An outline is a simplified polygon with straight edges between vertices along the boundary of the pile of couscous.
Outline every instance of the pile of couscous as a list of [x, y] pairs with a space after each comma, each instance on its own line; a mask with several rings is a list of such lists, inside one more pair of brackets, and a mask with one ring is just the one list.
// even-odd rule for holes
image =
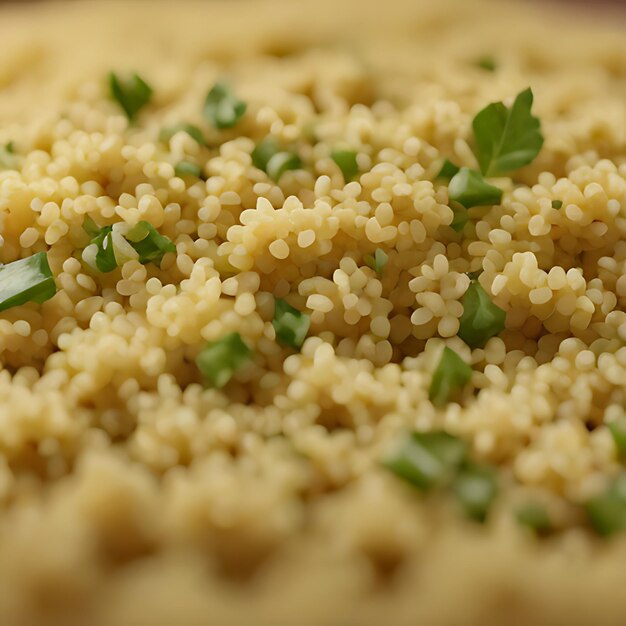
[[566, 16], [558, 10], [475, 0], [295, 3], [240, 0], [228, 3], [74, 3], [0, 8], [0, 441], [0, 623], [4, 626], [270, 626], [622, 625], [626, 511], [626, 96], [626, 24], [618, 15], [611, 26]]

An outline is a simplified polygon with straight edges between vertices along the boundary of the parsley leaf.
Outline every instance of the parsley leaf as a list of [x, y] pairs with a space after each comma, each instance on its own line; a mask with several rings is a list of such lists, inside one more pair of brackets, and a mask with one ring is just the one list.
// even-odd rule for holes
[[470, 380], [472, 373], [472, 368], [453, 350], [446, 346], [443, 351], [438, 365], [433, 375], [429, 391], [429, 398], [434, 405], [441, 406], [445, 405], [456, 392], [461, 390]]
[[505, 325], [506, 312], [494, 304], [478, 281], [473, 281], [468, 288], [462, 299], [464, 310], [460, 320], [459, 337], [472, 348], [478, 348], [484, 346], [488, 339], [502, 331]]
[[459, 171], [450, 181], [448, 188], [448, 194], [451, 201], [457, 202], [465, 208], [470, 208], [475, 206], [494, 205], [501, 203], [502, 191], [496, 187], [487, 183], [479, 172], [463, 167]]
[[233, 332], [226, 335], [219, 340], [207, 343], [197, 357], [196, 362], [198, 368], [211, 386], [220, 388], [227, 384], [237, 370], [248, 362], [252, 356], [252, 351], [237, 332]]
[[125, 112], [129, 120], [133, 120], [138, 113], [145, 105], [149, 103], [153, 93], [152, 89], [138, 74], [134, 74], [129, 78], [125, 80], [120, 79], [115, 73], [111, 72], [109, 76], [109, 85], [111, 97], [118, 102]]
[[335, 150], [331, 153], [331, 157], [341, 170], [346, 183], [351, 181], [359, 172], [359, 167], [357, 161], [357, 155], [356, 151], [350, 150]]
[[473, 127], [475, 139], [475, 151], [482, 173], [486, 176], [498, 176], [528, 164], [537, 156], [543, 144], [540, 120], [531, 114], [533, 99], [533, 91], [529, 88], [519, 93], [510, 109], [500, 102], [490, 104], [478, 113], [473, 120]]
[[243, 116], [247, 108], [247, 104], [236, 97], [229, 86], [224, 83], [217, 83], [209, 92], [205, 100], [203, 112], [206, 119], [218, 129], [222, 129], [231, 128], [236, 125]]
[[56, 294], [56, 285], [45, 252], [39, 252], [29, 257], [12, 262], [5, 265], [0, 265], [0, 311], [1, 311], [30, 302], [42, 303]]

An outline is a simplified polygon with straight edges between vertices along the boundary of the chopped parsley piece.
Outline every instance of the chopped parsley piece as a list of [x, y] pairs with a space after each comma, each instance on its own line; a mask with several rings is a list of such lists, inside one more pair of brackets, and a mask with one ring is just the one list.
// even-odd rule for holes
[[449, 204], [450, 207], [453, 212], [453, 219], [450, 226], [455, 232], [460, 233], [462, 232], [469, 218], [468, 211], [464, 206], [457, 202], [451, 200]]
[[138, 75], [134, 74], [129, 78], [125, 80], [120, 79], [115, 73], [111, 72], [109, 76], [109, 85], [111, 97], [121, 106], [129, 120], [133, 120], [139, 112], [151, 99], [153, 92], [152, 88]]
[[606, 536], [621, 532], [626, 530], [626, 473], [621, 473], [613, 482], [605, 492], [591, 499], [586, 505], [586, 509], [589, 520], [593, 528], [600, 534]]
[[498, 493], [497, 475], [492, 467], [484, 465], [466, 464], [461, 470], [454, 483], [454, 491], [460, 503], [468, 516], [479, 522], [484, 522], [490, 508]]
[[180, 161], [175, 167], [175, 175], [178, 177], [193, 176], [198, 178], [202, 178], [202, 167], [195, 163], [188, 161]]
[[282, 150], [278, 142], [274, 137], [268, 136], [256, 146], [251, 155], [254, 166], [266, 172], [273, 180], [278, 181], [284, 172], [288, 170], [300, 169], [302, 166], [302, 161], [296, 154]]
[[204, 137], [201, 130], [196, 126], [192, 124], [181, 122], [181, 123], [168, 127], [162, 129], [159, 136], [159, 140], [164, 143], [169, 142], [174, 135], [180, 132], [185, 132], [199, 144], [202, 146], [206, 145]]
[[553, 527], [550, 517], [545, 506], [537, 502], [530, 502], [517, 510], [516, 517], [520, 524], [527, 527], [540, 534], [545, 534], [551, 531]]
[[475, 152], [482, 173], [486, 176], [499, 176], [528, 164], [537, 156], [543, 144], [540, 120], [531, 114], [533, 99], [532, 89], [528, 88], [518, 94], [511, 108], [507, 108], [502, 102], [491, 103], [476, 115], [473, 121], [473, 128], [475, 140]]
[[0, 312], [28, 302], [42, 303], [55, 295], [56, 291], [56, 285], [45, 252], [39, 252], [29, 257], [12, 262], [5, 265], [0, 265]]
[[498, 188], [487, 183], [479, 172], [463, 167], [459, 171], [450, 181], [448, 188], [449, 200], [457, 202], [465, 208], [471, 208], [475, 206], [496, 205], [500, 203], [502, 195], [502, 191]]
[[310, 316], [299, 311], [290, 305], [283, 299], [275, 299], [275, 311], [272, 323], [276, 333], [277, 340], [281, 343], [297, 350], [301, 348], [309, 330], [310, 324]]
[[626, 415], [622, 415], [617, 419], [608, 424], [608, 428], [612, 436], [619, 455], [622, 459], [626, 459]]
[[476, 59], [475, 64], [478, 67], [486, 71], [494, 72], [496, 70], [497, 66], [496, 62], [493, 56], [486, 55]]
[[176, 253], [176, 247], [172, 241], [167, 237], [161, 234], [148, 222], [144, 220], [140, 222], [136, 225], [125, 235], [125, 239], [128, 241], [138, 254], [140, 263], [145, 264], [151, 262], [159, 266], [164, 255], [169, 252]]
[[17, 163], [17, 158], [15, 154], [13, 142], [9, 142], [3, 146], [0, 146], [0, 168], [5, 169], [11, 169], [16, 167]]
[[381, 248], [377, 248], [373, 255], [366, 255], [365, 260], [366, 264], [370, 267], [380, 276], [383, 274], [384, 268], [388, 260], [388, 256]]
[[251, 359], [252, 351], [242, 339], [239, 333], [233, 332], [226, 335], [219, 340], [207, 343], [197, 357], [196, 364], [208, 383], [215, 388], [220, 388], [228, 383], [236, 371]]
[[467, 451], [467, 445], [461, 440], [443, 431], [435, 431], [424, 433], [414, 432], [402, 442], [398, 448], [383, 463], [390, 471], [419, 489], [427, 490], [450, 482], [465, 459]]
[[95, 263], [97, 268], [100, 272], [107, 273], [115, 270], [118, 266], [113, 245], [112, 230], [112, 226], [106, 226], [101, 229], [99, 234], [91, 242], [97, 246], [97, 252], [95, 258]]
[[357, 161], [357, 155], [356, 151], [350, 150], [335, 150], [330, 154], [333, 160], [341, 170], [346, 183], [351, 181], [359, 172], [359, 167]]
[[564, 203], [560, 200], [552, 200], [551, 204], [552, 208], [558, 209], [562, 208], [563, 204]]
[[470, 380], [472, 373], [472, 368], [452, 349], [445, 347], [438, 365], [433, 375], [429, 391], [429, 398], [435, 405], [440, 406], [445, 405], [455, 393], [461, 390]]
[[464, 310], [460, 320], [460, 327], [457, 335], [472, 348], [483, 347], [487, 340], [502, 331], [505, 325], [506, 312], [494, 304], [478, 281], [472, 281], [462, 300]]
[[459, 172], [460, 168], [446, 158], [436, 178], [450, 180]]
[[203, 112], [206, 119], [218, 129], [222, 129], [231, 128], [236, 125], [243, 116], [247, 108], [246, 103], [238, 99], [233, 93], [230, 87], [224, 83], [217, 83], [209, 92], [205, 100]]
[[85, 232], [92, 238], [97, 237], [100, 233], [101, 229], [90, 216], [86, 216], [83, 222], [82, 227]]

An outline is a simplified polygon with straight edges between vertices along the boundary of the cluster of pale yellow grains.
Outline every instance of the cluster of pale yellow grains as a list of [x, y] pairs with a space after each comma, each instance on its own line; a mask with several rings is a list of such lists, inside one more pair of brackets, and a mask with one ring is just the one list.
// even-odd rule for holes
[[[495, 624], [619, 623], [624, 543], [603, 544], [586, 530], [578, 505], [603, 488], [620, 464], [607, 424], [626, 403], [626, 42], [611, 30], [565, 22], [557, 12], [534, 15], [499, 3], [436, 3], [358, 4], [81, 4], [0, 11], [0, 145], [13, 141], [19, 165], [0, 172], [0, 258], [4, 263], [46, 250], [58, 292], [42, 305], [30, 303], [0, 313], [0, 620], [2, 624], [125, 625], [266, 623], [275, 625]], [[533, 164], [494, 182], [504, 190], [501, 205], [473, 208], [463, 233], [453, 231], [447, 184], [435, 179], [444, 158], [472, 168], [471, 118], [489, 102], [511, 99], [530, 84], [546, 142]], [[443, 429], [467, 441], [476, 459], [496, 465], [506, 486], [484, 527], [464, 520], [449, 499], [425, 499], [382, 466], [381, 456], [404, 431]], [[111, 273], [98, 273], [80, 261], [88, 239], [82, 227], [87, 215], [99, 224], [149, 222], [177, 247], [157, 265], [130, 260]], [[505, 330], [473, 351], [457, 335], [470, 271], [506, 316]], [[194, 360], [204, 345], [235, 330], [254, 353], [223, 390], [206, 387]], [[460, 401], [436, 407], [428, 400], [431, 378], [445, 345], [473, 367], [470, 383]], [[153, 86], [154, 98], [131, 125], [108, 93], [106, 72], [134, 70]], [[235, 128], [217, 131], [201, 117], [206, 90], [225, 77], [248, 108]], [[274, 180], [251, 164], [254, 144], [270, 134], [297, 149], [305, 165]], [[299, 353], [277, 342], [272, 321], [276, 297], [311, 315], [311, 328]], [[515, 504], [530, 497], [545, 503], [561, 532], [541, 542], [519, 527], [512, 514]], [[185, 120], [202, 127], [210, 147], [201, 146], [183, 131], [161, 143], [159, 130]], [[349, 183], [330, 155], [337, 146], [355, 150], [360, 173]], [[182, 160], [200, 162], [205, 179], [175, 176], [174, 167]], [[389, 258], [380, 275], [365, 260], [379, 247]], [[474, 65], [485, 53], [497, 60], [494, 73]]]

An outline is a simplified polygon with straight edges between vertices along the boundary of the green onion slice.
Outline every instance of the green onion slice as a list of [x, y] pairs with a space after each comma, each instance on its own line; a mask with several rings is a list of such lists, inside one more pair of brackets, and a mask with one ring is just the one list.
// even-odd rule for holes
[[443, 351], [441, 358], [432, 378], [429, 393], [430, 400], [437, 406], [443, 406], [458, 392], [469, 382], [472, 374], [472, 368], [453, 350], [446, 346]]
[[153, 90], [138, 74], [134, 74], [127, 79], [121, 79], [112, 71], [109, 75], [109, 85], [111, 97], [118, 102], [126, 114], [129, 120], [133, 120], [142, 108], [149, 103], [153, 94]]
[[346, 183], [351, 181], [359, 172], [359, 167], [357, 161], [357, 153], [353, 150], [335, 150], [331, 153], [331, 157], [341, 170]]
[[563, 202], [562, 201], [557, 199], [558, 200], [552, 200], [551, 204], [552, 208], [558, 209], [562, 208], [563, 204]]
[[106, 226], [101, 229], [99, 234], [94, 238], [93, 242], [98, 248], [95, 259], [96, 266], [99, 271], [106, 273], [113, 271], [118, 267], [113, 244], [112, 231], [112, 226]]
[[505, 325], [506, 312], [493, 303], [478, 281], [472, 281], [463, 297], [462, 302], [464, 309], [460, 322], [458, 336], [472, 348], [483, 347], [487, 340], [502, 331]]
[[275, 311], [272, 323], [275, 330], [278, 341], [283, 344], [299, 350], [302, 346], [310, 327], [310, 316], [299, 311], [290, 305], [283, 299], [275, 299]]
[[281, 151], [271, 157], [267, 164], [267, 173], [273, 180], [278, 181], [286, 171], [300, 169], [302, 166], [302, 161], [298, 155], [285, 151]]
[[56, 285], [45, 252], [40, 252], [28, 257], [0, 266], [0, 312], [28, 302], [42, 303], [55, 295], [56, 291]]
[[217, 83], [209, 92], [205, 100], [203, 113], [206, 119], [218, 129], [224, 129], [234, 127], [246, 112], [247, 105], [236, 97], [229, 86], [224, 83]]
[[385, 267], [388, 261], [388, 256], [381, 248], [377, 248], [373, 255], [367, 255], [365, 258], [365, 263], [370, 267], [380, 276], [382, 276]]
[[144, 220], [140, 222], [129, 231], [125, 236], [126, 240], [129, 242], [139, 255], [139, 261], [143, 264], [151, 262], [159, 266], [164, 256], [167, 252], [176, 253], [176, 247], [172, 241], [167, 237], [161, 234], [148, 222]]
[[490, 508], [498, 493], [497, 473], [491, 466], [472, 464], [467, 464], [461, 470], [454, 483], [454, 491], [460, 503], [468, 516], [477, 521], [484, 522]]
[[493, 56], [489, 55], [484, 56], [480, 57], [476, 60], [474, 64], [478, 67], [486, 71], [494, 72], [496, 70], [497, 66], [496, 62]]
[[546, 534], [552, 530], [553, 525], [547, 510], [543, 504], [536, 502], [529, 502], [518, 509], [516, 515], [518, 522], [522, 525], [527, 527], [540, 534]]
[[236, 371], [250, 360], [252, 356], [252, 351], [242, 339], [239, 333], [233, 331], [216, 341], [210, 342], [204, 347], [197, 357], [196, 362], [197, 366], [209, 384], [216, 388], [221, 388], [228, 383]]
[[175, 175], [179, 177], [192, 176], [199, 178], [202, 178], [202, 167], [195, 163], [188, 161], [180, 161], [175, 167]]
[[626, 531], [626, 473], [621, 473], [604, 493], [593, 498], [586, 503], [586, 509], [589, 520], [595, 531], [601, 535], [606, 536], [621, 532]]
[[401, 478], [416, 487], [425, 490], [450, 482], [465, 459], [467, 452], [467, 446], [462, 440], [443, 431], [435, 431], [424, 433], [415, 432], [401, 442], [398, 448], [387, 458], [383, 462], [384, 466]]
[[182, 122], [172, 126], [163, 128], [159, 135], [159, 140], [164, 143], [169, 142], [174, 135], [180, 132], [184, 132], [194, 139], [198, 144], [202, 146], [206, 145], [202, 131], [196, 126], [192, 124]]

